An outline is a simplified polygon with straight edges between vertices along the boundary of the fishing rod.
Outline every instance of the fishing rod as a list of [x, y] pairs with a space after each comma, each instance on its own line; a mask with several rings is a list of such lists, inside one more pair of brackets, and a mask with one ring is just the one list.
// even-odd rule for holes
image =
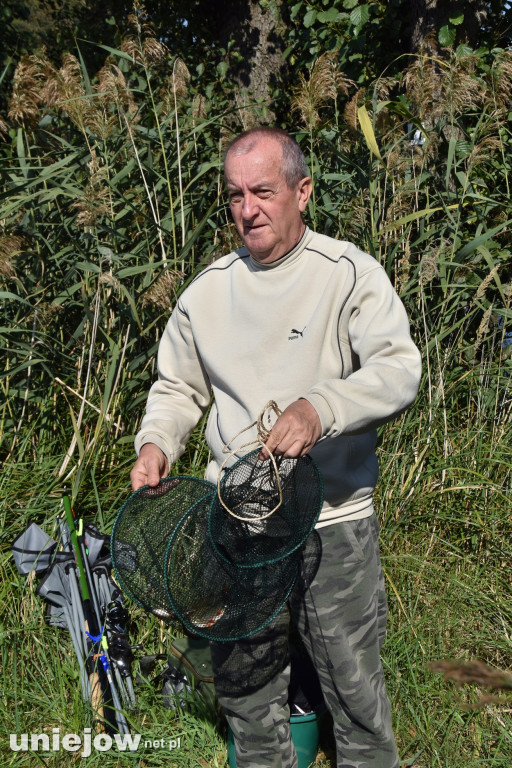
[[121, 711], [121, 704], [115, 687], [107, 654], [108, 646], [98, 615], [99, 609], [90, 574], [82, 529], [78, 529], [69, 497], [66, 492], [63, 496], [63, 505], [66, 521], [69, 531], [69, 537], [78, 572], [78, 582], [83, 610], [84, 622], [84, 631], [87, 638], [86, 647], [88, 651], [86, 661], [89, 677], [92, 708], [103, 721], [111, 731], [118, 730], [122, 733], [128, 732], [126, 721]]
[[102, 719], [110, 732], [130, 733], [123, 710], [136, 708], [136, 700], [131, 671], [134, 650], [141, 646], [131, 646], [127, 635], [128, 612], [124, 607], [119, 588], [112, 579], [110, 554], [99, 557], [109, 538], [100, 534], [94, 525], [84, 525], [83, 518], [77, 519], [68, 496], [64, 493], [63, 502], [64, 514], [60, 516], [59, 523], [62, 550], [58, 552], [58, 544], [33, 522], [11, 544], [12, 554], [18, 571], [23, 577], [35, 573], [42, 576], [36, 590], [37, 594], [48, 602], [47, 622], [53, 626], [66, 628], [69, 632], [80, 670], [80, 680], [83, 702], [90, 703], [98, 719]]
[[129, 641], [127, 630], [129, 615], [122, 603], [121, 592], [117, 588], [112, 592], [110, 576], [110, 561], [102, 560], [95, 563], [92, 568], [92, 577], [102, 614], [102, 618], [100, 622], [103, 626], [108, 646], [108, 656], [112, 665], [116, 688], [120, 691], [121, 698], [127, 709], [132, 709], [136, 707], [136, 701], [131, 670], [134, 655], [133, 651], [142, 647], [138, 645], [132, 646]]

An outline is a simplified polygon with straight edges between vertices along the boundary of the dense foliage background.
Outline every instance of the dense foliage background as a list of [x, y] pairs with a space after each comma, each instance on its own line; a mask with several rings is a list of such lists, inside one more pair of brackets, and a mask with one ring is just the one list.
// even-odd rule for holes
[[[315, 187], [307, 218], [315, 229], [356, 243], [384, 264], [409, 311], [413, 334], [424, 356], [424, 378], [415, 406], [381, 432], [378, 502], [390, 603], [390, 631], [385, 660], [404, 766], [510, 766], [511, 744], [509, 711], [494, 703], [468, 712], [427, 665], [433, 660], [482, 658], [494, 666], [511, 666], [510, 621], [511, 368], [512, 364], [511, 173], [512, 11], [506, 2], [307, 2], [149, 3], [132, 8], [117, 0], [105, 4], [8, 0], [0, 9], [3, 43], [0, 106], [0, 339], [2, 351], [0, 423], [2, 554], [1, 698], [6, 732], [30, 732], [51, 715], [65, 733], [83, 719], [80, 702], [69, 693], [74, 672], [67, 658], [66, 640], [43, 626], [42, 610], [21, 585], [10, 560], [9, 544], [31, 519], [52, 530], [64, 484], [71, 488], [75, 503], [107, 532], [128, 490], [128, 472], [133, 459], [132, 443], [155, 372], [154, 350], [177, 296], [201, 268], [239, 243], [228, 216], [220, 172], [223, 150], [231, 135], [257, 122], [276, 122], [296, 134], [307, 155]], [[156, 733], [182, 728], [192, 745], [178, 757], [177, 766], [224, 764], [224, 742], [207, 720], [164, 711], [146, 690], [148, 716], [134, 726]], [[165, 648], [170, 631], [134, 611], [134, 633], [149, 651]], [[201, 474], [207, 455], [200, 424], [175, 472]], [[10, 765], [30, 764], [31, 756], [5, 750]], [[463, 694], [464, 706], [480, 694], [471, 690]]]

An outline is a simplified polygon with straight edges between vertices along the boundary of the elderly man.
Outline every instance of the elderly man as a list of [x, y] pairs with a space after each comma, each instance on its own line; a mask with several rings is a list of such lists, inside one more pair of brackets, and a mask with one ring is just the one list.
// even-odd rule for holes
[[157, 484], [181, 454], [194, 427], [213, 400], [205, 437], [213, 455], [205, 476], [216, 483], [225, 443], [255, 419], [268, 401], [274, 399], [283, 410], [265, 443], [268, 452], [291, 458], [310, 453], [320, 469], [324, 484], [324, 503], [314, 535], [322, 548], [316, 571], [309, 581], [301, 579], [286, 608], [264, 632], [240, 642], [212, 644], [216, 691], [234, 734], [237, 768], [295, 768], [297, 759], [290, 735], [287, 695], [289, 679], [288, 626], [290, 619], [301, 636], [318, 673], [326, 704], [333, 717], [338, 766], [345, 768], [397, 768], [398, 760], [380, 657], [385, 632], [386, 600], [378, 547], [378, 527], [371, 499], [379, 471], [375, 454], [376, 428], [404, 410], [416, 396], [421, 367], [419, 352], [411, 340], [406, 312], [380, 264], [353, 245], [311, 232], [302, 219], [313, 188], [299, 144], [280, 129], [258, 127], [239, 135], [230, 145], [225, 156], [225, 179], [232, 215], [245, 247], [220, 259], [200, 273], [181, 296], [161, 340], [158, 358], [159, 375], [149, 394], [146, 414], [135, 443], [139, 456], [131, 472], [132, 488]]

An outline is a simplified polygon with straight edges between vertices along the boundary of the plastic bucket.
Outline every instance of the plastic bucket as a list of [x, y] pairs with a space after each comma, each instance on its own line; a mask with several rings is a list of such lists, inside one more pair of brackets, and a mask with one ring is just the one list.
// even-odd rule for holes
[[[312, 713], [301, 715], [292, 715], [290, 718], [291, 737], [297, 754], [298, 762], [298, 768], [307, 768], [315, 761], [318, 749], [319, 739], [319, 719], [323, 713], [313, 712]], [[228, 750], [228, 760], [229, 768], [236, 768], [235, 748], [232, 732], [228, 725], [228, 736], [227, 740]]]

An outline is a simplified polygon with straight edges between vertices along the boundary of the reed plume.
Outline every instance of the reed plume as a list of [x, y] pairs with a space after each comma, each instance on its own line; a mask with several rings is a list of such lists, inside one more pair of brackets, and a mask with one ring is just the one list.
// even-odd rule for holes
[[351, 89], [356, 84], [337, 69], [337, 55], [327, 51], [319, 57], [310, 68], [308, 77], [303, 73], [299, 73], [299, 83], [293, 90], [293, 97], [291, 101], [292, 111], [298, 112], [303, 123], [309, 131], [316, 129], [321, 122], [320, 110], [331, 102], [335, 102], [339, 94], [348, 95]]
[[125, 36], [120, 47], [122, 51], [131, 57], [134, 63], [139, 63], [148, 69], [161, 64], [167, 60], [169, 53], [165, 44], [158, 40], [146, 10], [144, 4], [136, 1], [134, 4], [134, 12], [128, 15], [128, 25], [129, 31]]
[[21, 254], [24, 242], [22, 237], [10, 234], [0, 236], [0, 275], [4, 278], [9, 278], [14, 277], [16, 273], [14, 265], [14, 260]]
[[25, 55], [20, 60], [14, 73], [12, 93], [9, 104], [8, 116], [10, 120], [26, 129], [34, 129], [38, 124], [40, 117], [40, 107], [44, 100], [44, 85], [48, 76], [51, 72], [51, 65], [42, 57]]

